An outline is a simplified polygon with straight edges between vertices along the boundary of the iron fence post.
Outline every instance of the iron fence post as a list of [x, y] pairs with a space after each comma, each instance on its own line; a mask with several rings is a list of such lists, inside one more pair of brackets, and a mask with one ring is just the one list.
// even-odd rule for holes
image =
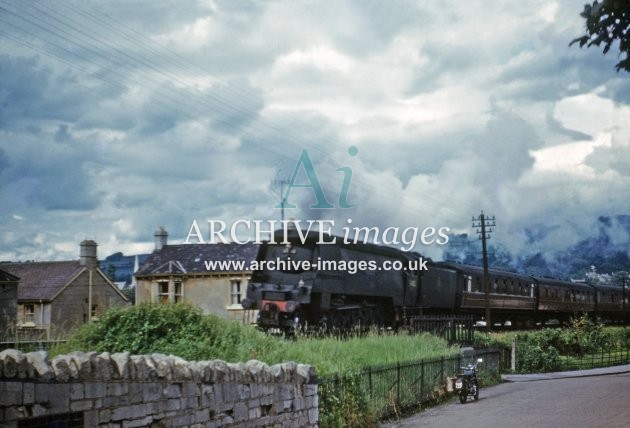
[[397, 365], [397, 403], [395, 404], [399, 405], [400, 403], [400, 385], [401, 381], [400, 370], [400, 362], [398, 362]]
[[371, 367], [368, 367], [368, 371], [369, 389], [369, 394], [371, 398], [373, 396], [372, 385], [372, 374]]
[[424, 397], [424, 360], [422, 360], [421, 363], [421, 382], [420, 380], [421, 386], [420, 391], [421, 397]]

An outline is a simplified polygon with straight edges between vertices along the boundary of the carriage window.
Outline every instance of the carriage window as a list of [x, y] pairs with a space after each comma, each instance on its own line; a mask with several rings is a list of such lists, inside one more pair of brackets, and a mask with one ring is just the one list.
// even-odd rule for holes
[[473, 290], [479, 292], [483, 291], [481, 278], [478, 275], [475, 280], [475, 290]]

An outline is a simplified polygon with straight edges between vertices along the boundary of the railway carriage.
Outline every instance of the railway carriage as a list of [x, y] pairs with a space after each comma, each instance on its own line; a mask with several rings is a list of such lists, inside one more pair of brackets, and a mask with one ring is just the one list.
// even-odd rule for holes
[[543, 277], [545, 278], [536, 278], [538, 293], [538, 310], [537, 319], [544, 323], [551, 319], [555, 319], [562, 323], [566, 323], [573, 314], [584, 313], [593, 313], [595, 309], [595, 292], [592, 286], [582, 283], [578, 283]]
[[623, 310], [628, 307], [626, 301], [626, 308], [624, 308], [623, 298], [627, 298], [624, 294], [622, 288], [617, 286], [603, 285], [594, 285], [592, 286], [595, 291], [595, 311], [598, 316], [607, 321], [620, 321], [623, 317]]
[[[427, 281], [423, 275], [422, 287], [423, 309], [438, 309], [441, 302], [435, 297], [440, 295], [443, 300], [445, 292], [453, 302], [453, 308], [455, 312], [476, 314], [478, 318], [484, 314], [486, 306], [486, 296], [483, 281], [483, 268], [479, 267], [449, 262], [440, 262], [432, 266], [433, 271], [442, 274], [434, 274], [439, 280], [430, 280], [431, 273]], [[494, 269], [489, 269], [488, 276], [489, 287], [488, 304], [493, 314], [493, 321], [503, 324], [507, 321], [520, 324], [524, 323], [536, 309], [535, 282], [530, 276]], [[440, 286], [440, 282], [450, 284], [449, 287]]]
[[[344, 331], [359, 328], [364, 329], [372, 325], [395, 328], [408, 325], [412, 316], [420, 314], [472, 314], [479, 321], [485, 315], [486, 299], [482, 267], [448, 262], [433, 262], [426, 260], [427, 270], [419, 270], [421, 264], [412, 262], [422, 259], [420, 254], [380, 245], [357, 243], [344, 243], [343, 238], [321, 234], [317, 230], [306, 233], [288, 229], [286, 239], [282, 232], [274, 234], [274, 243], [266, 242], [261, 245], [257, 258], [258, 268], [253, 273], [242, 305], [244, 309], [258, 309], [258, 326], [264, 329], [275, 328], [287, 331], [299, 326]], [[494, 324], [528, 327], [554, 320], [564, 323], [576, 314], [587, 313], [610, 320], [624, 319], [623, 288], [610, 286], [597, 286], [554, 279], [535, 277], [489, 268], [489, 287], [488, 304]], [[399, 268], [384, 269], [385, 265], [393, 266], [396, 262]]]

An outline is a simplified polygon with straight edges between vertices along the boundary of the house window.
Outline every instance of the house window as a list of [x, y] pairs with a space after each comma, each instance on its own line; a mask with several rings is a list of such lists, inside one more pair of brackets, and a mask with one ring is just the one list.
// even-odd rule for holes
[[169, 285], [168, 281], [162, 281], [158, 282], [158, 302], [164, 304], [165, 304], [169, 302]]
[[239, 305], [241, 302], [241, 282], [240, 278], [235, 280], [231, 280], [230, 283], [230, 305]]
[[91, 311], [91, 318], [93, 318], [97, 316], [97, 312], [98, 306], [97, 304], [92, 304]]
[[35, 305], [33, 304], [25, 304], [24, 307], [24, 322], [30, 322], [34, 323], [35, 321]]
[[184, 301], [183, 300], [183, 287], [181, 282], [175, 282], [174, 285], [174, 289], [175, 293], [174, 295], [175, 301], [176, 303]]

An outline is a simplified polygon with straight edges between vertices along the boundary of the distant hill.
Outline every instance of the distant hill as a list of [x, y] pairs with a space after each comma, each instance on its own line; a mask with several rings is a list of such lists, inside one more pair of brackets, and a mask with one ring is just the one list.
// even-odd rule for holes
[[[593, 265], [597, 272], [610, 274], [620, 271], [630, 271], [630, 215], [618, 215], [616, 216], [600, 216], [594, 223], [592, 236], [586, 236], [578, 242], [565, 248], [541, 251], [542, 243], [553, 229], [540, 227], [522, 231], [528, 239], [528, 245], [531, 249], [516, 253], [505, 245], [489, 243], [489, 266], [540, 276], [550, 276], [560, 278], [583, 278]], [[443, 255], [444, 259], [470, 264], [482, 265], [481, 245], [476, 235], [461, 234], [452, 236]]]
[[[134, 270], [135, 259], [136, 255], [125, 256], [122, 252], [118, 252], [106, 257], [104, 260], [99, 262], [100, 268], [107, 274], [114, 273], [114, 282], [123, 282], [127, 284], [131, 283]], [[148, 258], [149, 254], [137, 254], [139, 265], [141, 265]]]

